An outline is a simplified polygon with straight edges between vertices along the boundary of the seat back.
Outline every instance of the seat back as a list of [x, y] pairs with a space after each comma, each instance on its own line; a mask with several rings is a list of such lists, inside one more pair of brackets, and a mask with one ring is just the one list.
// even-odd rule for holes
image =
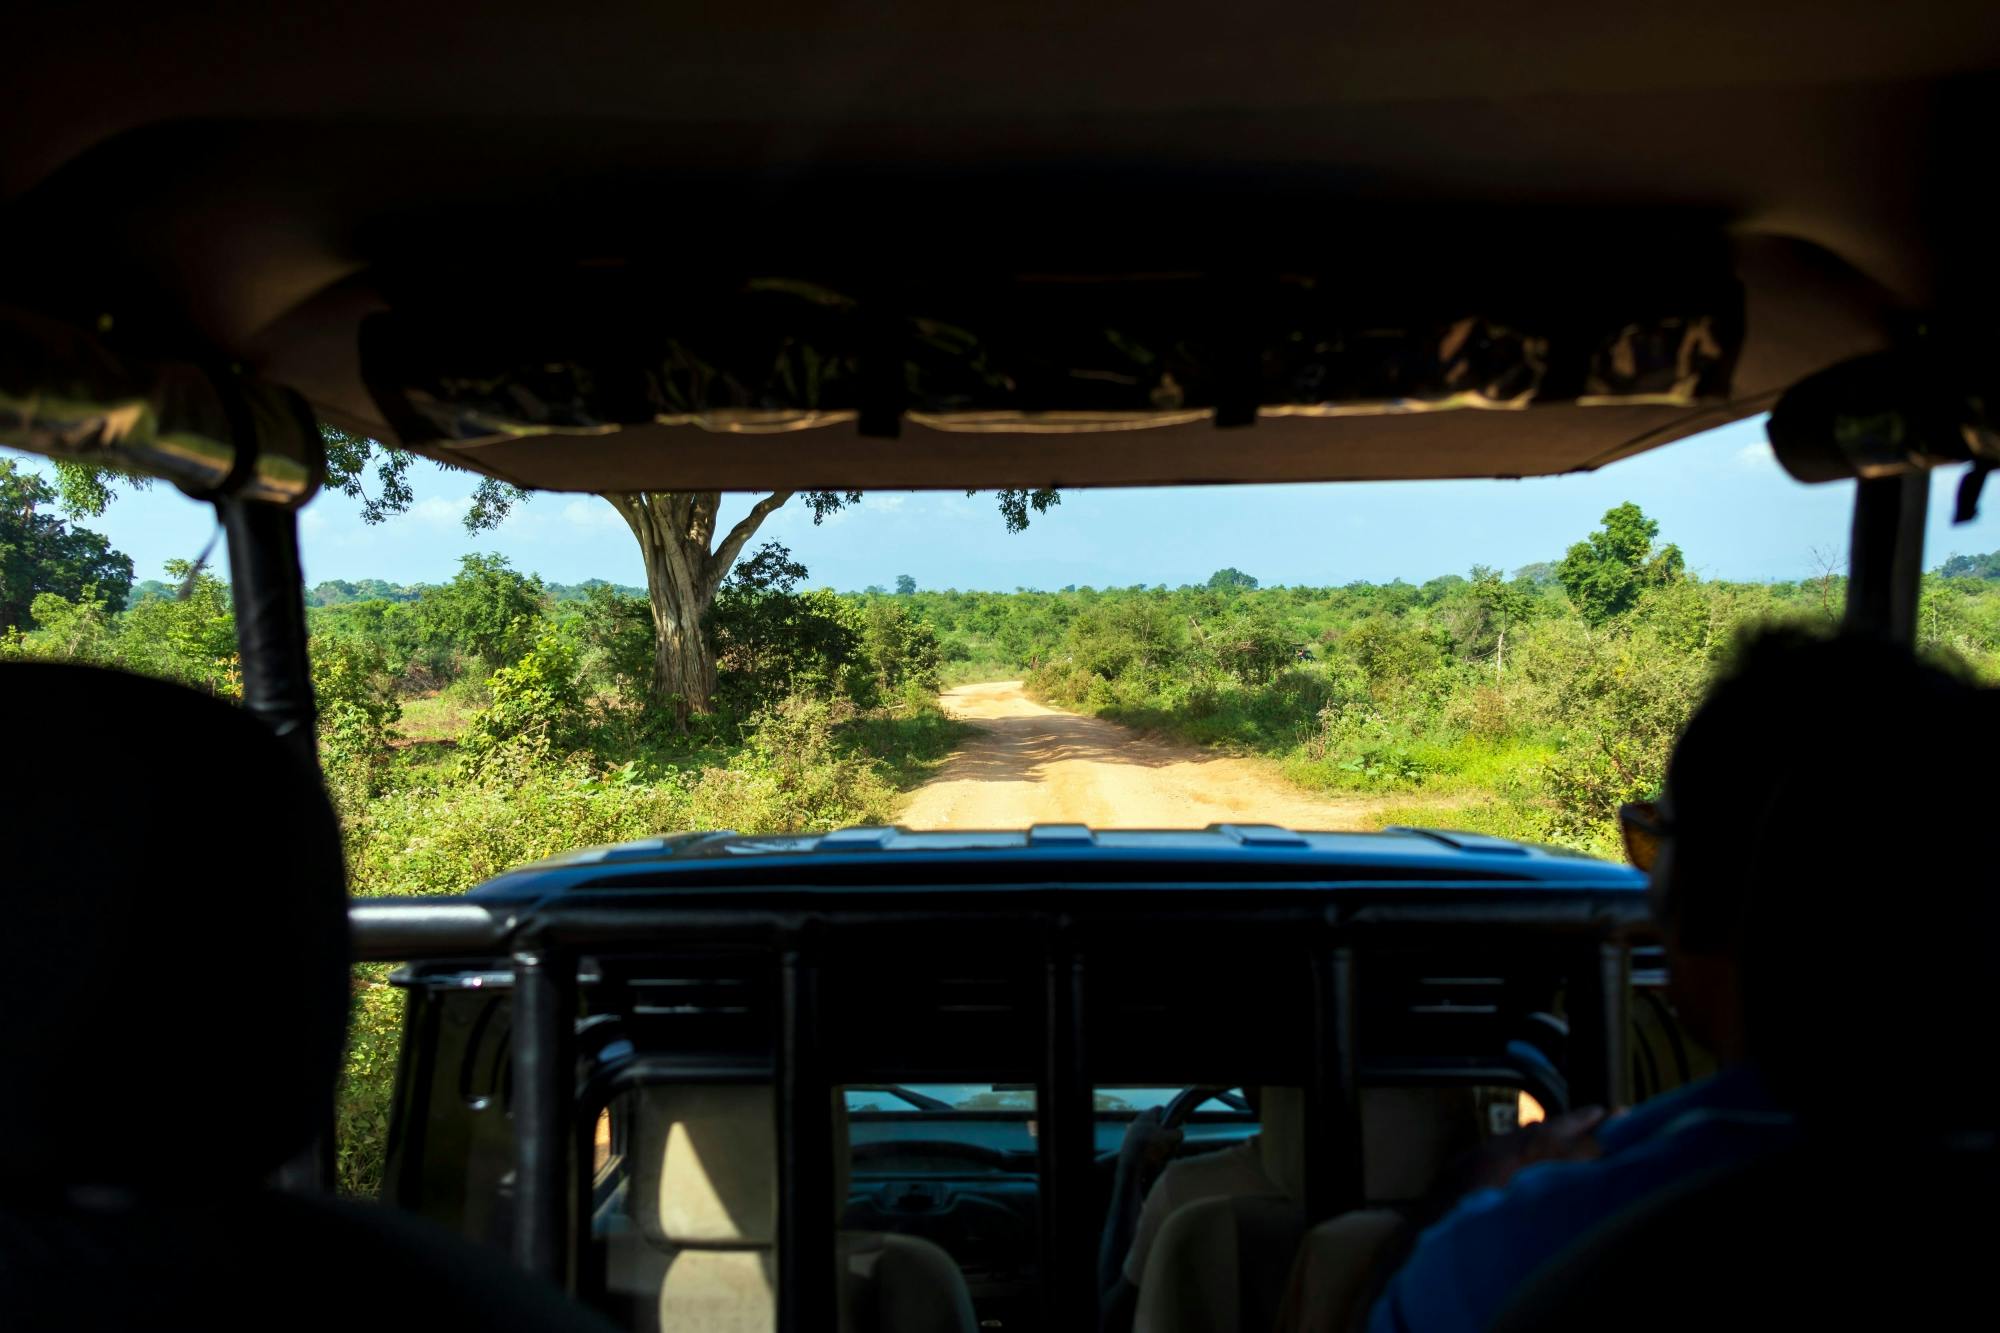
[[[329, 1128], [351, 989], [341, 833], [317, 774], [262, 723], [229, 703], [161, 682], [83, 666], [0, 663], [0, 697], [10, 701], [7, 760], [0, 764], [0, 914], [9, 944], [0, 989], [0, 1321], [9, 1333], [364, 1326], [388, 1310], [413, 1327], [604, 1330], [604, 1325], [549, 1285], [523, 1276], [503, 1255], [391, 1210], [278, 1194], [264, 1182]], [[226, 1042], [188, 1041], [200, 1021], [215, 1022]]]
[[[6, 762], [0, 764], [0, 912], [11, 947], [0, 978], [0, 1052], [0, 1189], [15, 1185], [179, 1191], [253, 1186], [307, 1147], [329, 1122], [350, 1000], [345, 883], [339, 827], [316, 774], [254, 718], [229, 703], [160, 681], [76, 665], [12, 661], [0, 666], [0, 697], [9, 701]], [[232, 984], [244, 987], [214, 1048], [188, 1040], [198, 1016], [211, 1018]], [[253, 976], [235, 984], [213, 970], [225, 966]]]
[[661, 1328], [715, 1329], [715, 1333], [765, 1333], [775, 1326], [776, 1235], [777, 1231], [776, 1132], [771, 1093], [765, 1085], [673, 1085], [646, 1087], [636, 1095], [630, 1131], [631, 1186], [627, 1203], [639, 1233], [665, 1260], [658, 1274], [657, 1310]]
[[[1146, 1261], [1135, 1321], [1135, 1333], [1261, 1333], [1275, 1326], [1290, 1287], [1307, 1280], [1317, 1289], [1344, 1291], [1358, 1283], [1366, 1268], [1346, 1269], [1344, 1246], [1305, 1247], [1306, 1143], [1309, 1131], [1302, 1089], [1268, 1086], [1261, 1091], [1259, 1149], [1262, 1168], [1282, 1193], [1273, 1196], [1204, 1199], [1179, 1207], [1163, 1226]], [[1364, 1188], [1370, 1200], [1399, 1201], [1421, 1197], [1449, 1162], [1479, 1143], [1481, 1125], [1476, 1094], [1471, 1088], [1364, 1088], [1360, 1100], [1364, 1153]], [[1318, 1253], [1310, 1274], [1294, 1279], [1295, 1255]], [[1376, 1237], [1382, 1228], [1370, 1226], [1366, 1235]]]
[[[768, 1084], [697, 1085], [677, 1084], [648, 1087], [635, 1094], [629, 1143], [632, 1178], [626, 1205], [644, 1252], [627, 1246], [611, 1260], [613, 1283], [629, 1291], [642, 1284], [657, 1295], [650, 1303], [661, 1330], [697, 1329], [707, 1333], [767, 1333], [775, 1327], [778, 1205], [776, 1107]], [[920, 1238], [881, 1233], [845, 1232], [838, 1237], [840, 1328], [858, 1333], [970, 1333], [977, 1327], [969, 1292], [957, 1266], [943, 1249]], [[848, 1137], [844, 1105], [835, 1094], [835, 1216], [844, 1210], [848, 1191]]]
[[[1445, 1165], [1482, 1142], [1482, 1119], [1476, 1090], [1464, 1087], [1370, 1087], [1360, 1093], [1364, 1197], [1373, 1204], [1406, 1202], [1424, 1197]], [[1304, 1091], [1291, 1087], [1267, 1087], [1261, 1090], [1259, 1146], [1261, 1163], [1267, 1175], [1289, 1197], [1303, 1202], [1306, 1192], [1306, 1116]]]

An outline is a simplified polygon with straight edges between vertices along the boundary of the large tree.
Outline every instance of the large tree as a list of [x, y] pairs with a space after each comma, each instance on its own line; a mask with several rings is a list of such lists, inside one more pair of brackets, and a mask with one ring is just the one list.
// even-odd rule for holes
[[1685, 562], [1677, 545], [1654, 546], [1660, 527], [1635, 504], [1628, 501], [1606, 512], [1599, 529], [1570, 547], [1555, 574], [1579, 612], [1591, 625], [1600, 625], [1632, 609], [1644, 589], [1673, 582], [1682, 576]]
[[40, 476], [21, 471], [12, 460], [0, 459], [0, 630], [10, 626], [28, 627], [33, 599], [41, 593], [55, 593], [75, 602], [87, 588], [94, 586], [102, 600], [115, 609], [123, 606], [131, 590], [134, 570], [131, 558], [113, 549], [105, 536], [68, 522], [58, 514], [59, 492]]
[[[655, 647], [652, 689], [655, 706], [672, 709], [678, 721], [712, 709], [716, 675], [714, 652], [702, 624], [726, 575], [762, 523], [799, 493], [784, 490], [762, 497], [725, 532], [718, 533], [721, 491], [603, 493], [603, 497], [627, 523], [639, 545], [646, 573]], [[415, 455], [330, 427], [325, 429], [328, 487], [360, 501], [363, 520], [374, 523], [406, 510], [414, 500], [407, 473]], [[529, 492], [483, 477], [476, 486], [464, 522], [475, 533], [498, 526]], [[76, 514], [100, 514], [112, 495], [112, 477], [71, 465], [60, 469], [64, 500]], [[999, 490], [999, 509], [1009, 532], [1024, 531], [1032, 515], [1060, 502], [1054, 489]], [[802, 494], [816, 521], [862, 499], [860, 492], [809, 491]]]

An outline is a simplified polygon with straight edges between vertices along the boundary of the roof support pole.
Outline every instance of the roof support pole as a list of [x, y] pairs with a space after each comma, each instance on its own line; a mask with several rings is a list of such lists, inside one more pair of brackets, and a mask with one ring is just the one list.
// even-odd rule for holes
[[1363, 1200], [1362, 1154], [1367, 1146], [1361, 1142], [1357, 1025], [1358, 991], [1355, 950], [1345, 942], [1314, 954], [1314, 1069], [1307, 1093], [1306, 1184], [1308, 1217], [1317, 1221], [1360, 1206]]
[[1068, 921], [1056, 922], [1046, 958], [1045, 1027], [1045, 1067], [1037, 1101], [1041, 1178], [1040, 1207], [1045, 1327], [1057, 1333], [1095, 1329], [1098, 1317], [1093, 1271], [1097, 1250], [1099, 1212], [1092, 1190], [1094, 1162], [1094, 1104], [1088, 1074], [1084, 1011], [1085, 968]]
[[1620, 940], [1606, 939], [1581, 947], [1573, 954], [1568, 989], [1569, 1051], [1567, 1075], [1571, 1107], [1596, 1105], [1611, 1108], [1630, 1105], [1630, 1006], [1631, 985], [1629, 948]]
[[[317, 774], [316, 713], [308, 654], [304, 595], [295, 510], [268, 502], [223, 496], [214, 502], [225, 533], [245, 708], [266, 723], [295, 755]], [[335, 1172], [334, 1116], [329, 1104], [318, 1138], [308, 1149], [279, 1169], [273, 1182], [289, 1192], [309, 1194], [331, 1193]]]
[[1928, 471], [1913, 471], [1887, 477], [1859, 479], [1856, 484], [1844, 626], [1847, 631], [1880, 635], [1906, 645], [1915, 642], [1930, 475]]
[[512, 1109], [515, 1140], [514, 1259], [522, 1269], [560, 1285], [566, 1281], [572, 1139], [570, 1120], [575, 1100], [573, 1052], [575, 965], [571, 954], [542, 942], [531, 942], [513, 954], [514, 987], [512, 1022]]
[[820, 972], [816, 963], [795, 940], [784, 949], [780, 959], [780, 1004], [777, 1073], [779, 1208], [777, 1259], [779, 1333], [822, 1333], [836, 1326], [837, 1224], [846, 1199], [834, 1199], [835, 1182], [833, 1098], [838, 1092], [829, 1075], [819, 1028]]
[[303, 760], [317, 769], [315, 734], [316, 713], [307, 647], [306, 615], [295, 511], [269, 502], [224, 497], [215, 501], [218, 515], [225, 529], [245, 708], [266, 723]]

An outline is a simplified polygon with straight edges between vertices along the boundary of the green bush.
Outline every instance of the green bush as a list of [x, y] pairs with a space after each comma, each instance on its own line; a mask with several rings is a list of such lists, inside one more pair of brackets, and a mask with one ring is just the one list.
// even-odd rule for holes
[[613, 695], [632, 706], [644, 707], [648, 701], [655, 660], [655, 632], [650, 605], [645, 598], [623, 594], [607, 584], [591, 585], [578, 609], [575, 633], [581, 648], [580, 673], [588, 689]]
[[719, 676], [717, 698], [735, 715], [746, 718], [791, 695], [872, 700], [874, 687], [863, 649], [863, 614], [853, 601], [824, 590], [797, 591], [807, 572], [780, 543], [767, 543], [736, 568], [722, 586], [704, 625], [715, 647]]
[[1678, 652], [1654, 629], [1641, 625], [1625, 625], [1594, 632], [1576, 625], [1539, 637], [1525, 669], [1545, 693], [1545, 706], [1562, 730], [1557, 753], [1544, 769], [1545, 788], [1557, 804], [1549, 832], [1560, 839], [1606, 850], [1616, 846], [1615, 813], [1619, 804], [1658, 794], [1671, 745], [1702, 696], [1713, 670], [1709, 655]]
[[431, 663], [476, 660], [490, 670], [512, 665], [538, 642], [549, 602], [541, 579], [514, 572], [505, 557], [475, 553], [462, 556], [460, 572], [445, 586], [426, 588], [414, 606], [421, 654]]
[[896, 601], [877, 599], [869, 604], [862, 616], [862, 648], [878, 699], [895, 699], [911, 688], [933, 695], [938, 689], [943, 653], [938, 637], [930, 625]]
[[559, 756], [577, 753], [591, 744], [591, 725], [580, 678], [579, 650], [560, 626], [545, 625], [539, 638], [512, 666], [499, 668], [486, 682], [491, 703], [473, 717], [462, 746], [468, 754], [478, 758], [504, 745], [521, 744]]
[[758, 712], [749, 722], [747, 747], [734, 763], [705, 769], [689, 794], [689, 816], [694, 827], [732, 828], [742, 832], [803, 832], [890, 821], [897, 803], [897, 792], [874, 757], [861, 755], [836, 742], [837, 727], [854, 716], [852, 705], [806, 695], [794, 695]]
[[392, 789], [347, 816], [350, 879], [357, 895], [420, 895], [461, 893], [510, 868], [578, 847], [627, 840], [690, 827], [686, 783], [670, 779], [648, 783], [598, 770], [582, 758], [557, 758], [533, 743], [518, 741], [496, 745], [478, 766], [461, 769], [439, 783]]
[[395, 689], [395, 678], [379, 645], [365, 639], [345, 636], [314, 638], [310, 644], [312, 677], [318, 714], [319, 752], [329, 787], [343, 808], [378, 794], [384, 783], [401, 708]]

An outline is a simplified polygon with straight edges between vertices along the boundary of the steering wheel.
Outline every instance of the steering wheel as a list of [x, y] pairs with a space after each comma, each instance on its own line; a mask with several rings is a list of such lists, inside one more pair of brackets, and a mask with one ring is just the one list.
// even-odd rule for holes
[[1189, 1120], [1196, 1109], [1206, 1102], [1230, 1091], [1230, 1087], [1225, 1085], [1203, 1085], [1183, 1089], [1167, 1104], [1162, 1113], [1161, 1123], [1164, 1128], [1172, 1129], [1181, 1127]]

